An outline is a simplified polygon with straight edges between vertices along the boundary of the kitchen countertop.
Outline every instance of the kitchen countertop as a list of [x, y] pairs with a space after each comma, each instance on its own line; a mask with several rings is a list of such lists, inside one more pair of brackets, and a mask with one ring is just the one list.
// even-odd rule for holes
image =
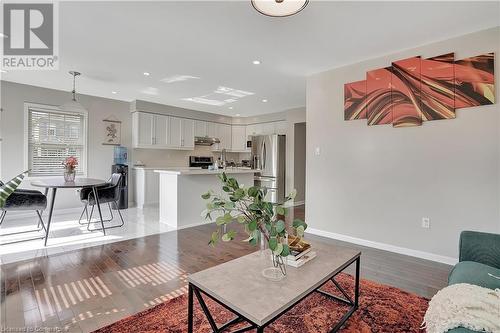
[[172, 167], [170, 168], [155, 168], [154, 172], [162, 174], [183, 175], [214, 175], [219, 174], [225, 172], [226, 174], [247, 173], [255, 173], [259, 171], [254, 169], [249, 168], [233, 167], [229, 167], [225, 169], [211, 170], [194, 167]]

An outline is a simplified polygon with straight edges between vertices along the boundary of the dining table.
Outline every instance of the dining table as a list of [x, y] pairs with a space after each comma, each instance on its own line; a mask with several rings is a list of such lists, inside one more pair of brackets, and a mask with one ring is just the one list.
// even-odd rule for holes
[[100, 205], [97, 190], [98, 187], [108, 184], [105, 180], [89, 178], [77, 177], [73, 182], [66, 182], [62, 176], [57, 178], [43, 178], [31, 181], [31, 185], [34, 187], [45, 188], [45, 196], [48, 196], [49, 189], [51, 191], [51, 195], [49, 205], [49, 211], [44, 244], [46, 247], [48, 239], [50, 227], [53, 215], [55, 199], [56, 199], [56, 194], [58, 189], [75, 189], [92, 188], [93, 193], [104, 235], [106, 234]]

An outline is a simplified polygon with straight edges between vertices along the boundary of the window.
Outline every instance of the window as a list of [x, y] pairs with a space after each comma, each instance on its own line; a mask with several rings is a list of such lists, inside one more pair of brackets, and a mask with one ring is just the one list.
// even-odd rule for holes
[[49, 176], [60, 175], [64, 172], [62, 164], [63, 160], [69, 156], [74, 156], [78, 159], [79, 164], [76, 170], [78, 175], [86, 175], [86, 166], [87, 144], [86, 139], [87, 117], [87, 113], [78, 113], [62, 112], [56, 107], [25, 104], [27, 129], [27, 168], [30, 169], [30, 176]]

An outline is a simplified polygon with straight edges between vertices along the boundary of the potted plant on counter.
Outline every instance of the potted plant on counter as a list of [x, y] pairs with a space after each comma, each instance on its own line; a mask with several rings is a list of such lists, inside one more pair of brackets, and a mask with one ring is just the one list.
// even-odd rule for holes
[[[215, 246], [220, 240], [228, 242], [234, 239], [238, 232], [230, 227], [232, 223], [242, 224], [247, 235], [246, 241], [253, 245], [260, 245], [264, 253], [268, 247], [273, 265], [263, 271], [264, 276], [273, 280], [279, 280], [286, 275], [286, 259], [290, 252], [287, 229], [284, 219], [287, 212], [286, 203], [294, 199], [296, 194], [295, 190], [285, 198], [284, 202], [279, 204], [266, 201], [267, 188], [254, 186], [247, 188], [240, 185], [235, 178], [230, 178], [224, 172], [218, 176], [222, 183], [222, 193], [217, 193], [211, 190], [202, 195], [203, 199], [207, 201], [207, 209], [202, 213], [206, 220], [215, 221], [217, 228], [212, 234], [208, 244]], [[292, 225], [294, 237], [302, 238], [307, 225], [303, 220], [295, 219]]]

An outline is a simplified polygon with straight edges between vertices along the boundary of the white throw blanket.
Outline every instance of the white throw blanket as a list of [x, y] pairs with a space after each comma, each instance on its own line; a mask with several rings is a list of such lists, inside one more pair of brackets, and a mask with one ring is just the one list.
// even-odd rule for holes
[[500, 333], [500, 289], [494, 290], [470, 284], [461, 283], [448, 286], [438, 292], [431, 300], [427, 311], [424, 318], [423, 328], [426, 328], [427, 333], [442, 333], [454, 328], [462, 327], [477, 331]]

